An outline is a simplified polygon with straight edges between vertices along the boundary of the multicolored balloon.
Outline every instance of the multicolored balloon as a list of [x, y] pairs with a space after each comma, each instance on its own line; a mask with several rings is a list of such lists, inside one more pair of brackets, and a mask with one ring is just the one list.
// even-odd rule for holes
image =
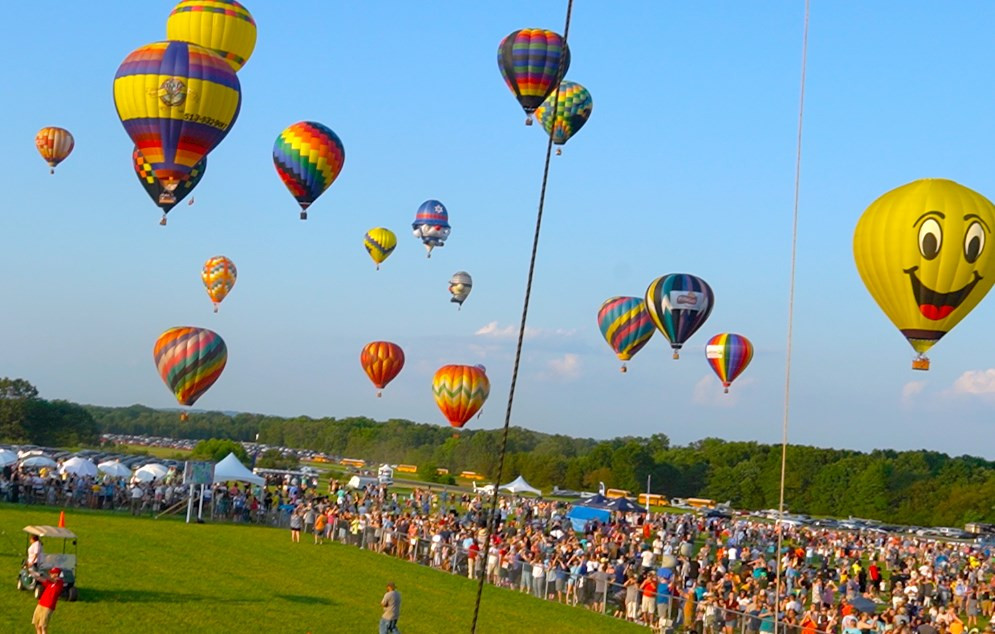
[[[628, 361], [647, 344], [656, 330], [646, 307], [644, 300], [637, 297], [612, 297], [604, 302], [599, 309], [597, 319], [599, 327], [605, 339], [621, 361]], [[621, 373], [628, 371], [624, 362], [621, 367]]]
[[376, 265], [376, 269], [380, 270], [380, 264], [383, 263], [396, 247], [397, 242], [396, 235], [388, 229], [381, 227], [370, 229], [364, 236], [364, 246]]
[[[569, 81], [563, 81], [560, 85], [558, 96], [558, 105], [555, 110], [556, 114], [554, 125], [553, 116], [553, 100], [557, 93], [552, 93], [535, 112], [535, 116], [539, 120], [546, 132], [552, 136], [554, 145], [563, 145], [582, 128], [589, 118], [593, 109], [593, 101], [589, 92], [580, 84]], [[557, 154], [561, 154], [561, 150], [557, 148]]]
[[181, 0], [172, 11], [167, 21], [166, 30], [167, 39], [193, 43], [211, 50], [227, 61], [234, 71], [238, 71], [248, 60], [254, 49], [257, 36], [256, 24], [252, 16], [244, 6], [234, 0]]
[[209, 296], [213, 303], [213, 309], [216, 314], [220, 304], [232, 289], [236, 281], [237, 271], [233, 262], [225, 256], [214, 256], [205, 262], [202, 272], [202, 280]]
[[480, 366], [456, 365], [445, 365], [436, 372], [433, 379], [433, 391], [436, 403], [452, 427], [460, 428], [481, 409], [489, 394], [490, 384], [486, 374]]
[[995, 224], [995, 206], [984, 196], [958, 183], [944, 179], [923, 179], [906, 184], [883, 195], [871, 204], [859, 219], [854, 233], [853, 248], [857, 269], [868, 290], [881, 309], [906, 338], [917, 354], [912, 369], [929, 370], [929, 361], [925, 353], [975, 308], [995, 283], [995, 260], [992, 249], [986, 247]]
[[443, 247], [445, 241], [449, 236], [451, 229], [448, 220], [448, 213], [444, 205], [438, 200], [430, 199], [421, 204], [417, 210], [415, 219], [412, 224], [414, 236], [421, 239], [427, 251], [427, 257], [431, 258], [431, 252], [434, 247]]
[[466, 271], [460, 271], [453, 274], [449, 283], [449, 291], [452, 296], [450, 301], [458, 304], [460, 308], [472, 290], [472, 278]]
[[194, 166], [186, 180], [182, 182], [172, 194], [172, 202], [159, 202], [162, 195], [165, 191], [158, 179], [156, 178], [151, 165], [136, 146], [133, 151], [132, 161], [139, 181], [154, 203], [163, 210], [163, 215], [159, 225], [166, 226], [166, 215], [195, 188], [202, 178], [206, 170], [207, 157], [206, 156]]
[[365, 345], [359, 357], [361, 365], [368, 376], [378, 390], [376, 397], [380, 398], [386, 385], [397, 376], [404, 366], [405, 358], [403, 351], [397, 344], [385, 341], [375, 341]]
[[74, 136], [67, 130], [60, 127], [44, 127], [36, 134], [35, 141], [37, 150], [50, 167], [50, 174], [54, 174], [54, 168], [70, 154], [74, 147]]
[[752, 359], [754, 350], [752, 343], [744, 336], [732, 333], [721, 333], [711, 338], [705, 346], [706, 358], [709, 364], [722, 383], [725, 393], [729, 392], [730, 385], [746, 368]]
[[155, 344], [153, 353], [157, 369], [164, 382], [174, 394], [181, 405], [191, 406], [214, 384], [221, 374], [227, 362], [227, 348], [221, 337], [211, 330], [194, 327], [174, 327], [161, 334]]
[[498, 63], [502, 76], [527, 115], [526, 125], [532, 125], [531, 115], [554, 90], [569, 69], [570, 57], [569, 48], [561, 36], [553, 31], [541, 29], [522, 29], [513, 32], [502, 40], [498, 49]]
[[238, 78], [229, 64], [208, 49], [187, 42], [169, 41], [153, 43], [139, 48], [127, 56], [117, 71], [114, 82], [114, 98], [118, 114], [125, 129], [149, 164], [164, 190], [159, 200], [160, 204], [174, 202], [176, 191], [202, 159], [223, 140], [237, 119], [241, 102], [241, 92]]
[[273, 161], [280, 178], [299, 204], [301, 208], [300, 218], [306, 221], [308, 207], [336, 180], [343, 166], [345, 157], [343, 144], [339, 138], [332, 130], [320, 123], [309, 121], [302, 121], [287, 127], [276, 139], [273, 151]]
[[678, 360], [680, 348], [706, 321], [713, 307], [714, 295], [710, 286], [702, 279], [690, 274], [669, 274], [656, 279], [649, 286], [645, 295], [646, 308], [654, 324], [669, 341], [674, 352], [672, 357]]

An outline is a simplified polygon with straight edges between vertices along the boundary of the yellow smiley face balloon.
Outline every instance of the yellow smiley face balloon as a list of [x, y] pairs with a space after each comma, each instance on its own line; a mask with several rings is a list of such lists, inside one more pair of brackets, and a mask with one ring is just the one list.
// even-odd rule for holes
[[914, 369], [928, 369], [928, 360], [923, 354], [968, 314], [990, 290], [995, 280], [995, 259], [990, 241], [995, 222], [995, 206], [984, 196], [953, 181], [942, 179], [923, 179], [906, 184], [883, 195], [871, 204], [858, 221], [854, 236], [854, 255], [858, 271], [867, 288], [879, 306], [919, 354], [913, 364]]

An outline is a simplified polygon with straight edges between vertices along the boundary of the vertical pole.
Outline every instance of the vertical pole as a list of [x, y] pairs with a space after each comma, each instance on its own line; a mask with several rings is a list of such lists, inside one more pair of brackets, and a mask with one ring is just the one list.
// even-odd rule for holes
[[201, 484], [199, 504], [198, 513], [198, 520], [202, 521], [203, 517], [203, 498], [205, 489], [205, 485]]
[[650, 509], [651, 480], [651, 474], [647, 474], [646, 498], [646, 502], [645, 507], [646, 505], [647, 516], [649, 515]]
[[186, 523], [190, 523], [192, 518], [193, 506], [194, 484], [190, 484], [188, 495], [188, 506], [187, 510]]

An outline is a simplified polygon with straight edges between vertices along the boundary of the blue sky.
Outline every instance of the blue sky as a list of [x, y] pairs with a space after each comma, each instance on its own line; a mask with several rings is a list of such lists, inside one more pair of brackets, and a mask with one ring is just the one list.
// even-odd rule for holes
[[[151, 351], [159, 332], [178, 324], [213, 328], [229, 345], [229, 367], [197, 407], [286, 415], [399, 417], [445, 425], [428, 387], [435, 369], [447, 363], [484, 363], [492, 383], [491, 397], [474, 427], [497, 428], [503, 420], [545, 149], [541, 128], [523, 126], [523, 115], [498, 73], [494, 54], [501, 37], [523, 26], [563, 30], [564, 2], [247, 2], [260, 28], [257, 48], [240, 75], [244, 105], [233, 130], [213, 153], [194, 206], [178, 205], [165, 229], [130, 168], [131, 142], [116, 117], [111, 92], [114, 70], [132, 49], [163, 38], [171, 2], [151, 2], [21, 3], [6, 8], [6, 96], [0, 126], [3, 183], [0, 374], [32, 380], [44, 397], [107, 405], [176, 405], [155, 371]], [[595, 101], [591, 120], [552, 164], [530, 319], [512, 423], [547, 432], [596, 437], [666, 433], [679, 444], [708, 436], [779, 443], [782, 423], [792, 200], [803, 2], [613, 3], [577, 0], [570, 33], [572, 64], [567, 78], [587, 86]], [[995, 197], [991, 2], [814, 2], [812, 7], [800, 213], [790, 441], [845, 448], [922, 448], [995, 457], [986, 444], [995, 396], [991, 297], [931, 351], [931, 372], [910, 371], [911, 349], [870, 298], [855, 271], [850, 244], [857, 217], [879, 194], [919, 177], [946, 177]], [[659, 333], [623, 374], [595, 324], [596, 310], [608, 296], [642, 295], [652, 279], [668, 272], [691, 272], [707, 280], [716, 292], [715, 310], [676, 363]], [[344, 170], [303, 222], [271, 164], [272, 140], [290, 122], [317, 119], [339, 133], [347, 150]], [[747, 335], [757, 347], [754, 361], [726, 397], [703, 359], [708, 337], [726, 330]], [[378, 400], [357, 360], [362, 345], [377, 338], [395, 341], [407, 351], [406, 368]], [[409, 228], [418, 205], [430, 197], [446, 203], [453, 228], [449, 242], [429, 259]], [[216, 316], [198, 278], [204, 259], [227, 254], [238, 266], [239, 282]], [[32, 146], [33, 135], [43, 125], [67, 126], [76, 136], [76, 150], [52, 177]], [[398, 233], [398, 248], [378, 273], [361, 245], [365, 230], [384, 225]], [[447, 280], [458, 269], [472, 273], [475, 288], [460, 312], [448, 301]]]

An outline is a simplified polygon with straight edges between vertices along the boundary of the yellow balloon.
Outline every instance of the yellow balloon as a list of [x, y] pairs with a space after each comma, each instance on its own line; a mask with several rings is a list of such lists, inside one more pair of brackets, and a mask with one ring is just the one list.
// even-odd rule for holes
[[182, 0], [172, 11], [167, 21], [167, 40], [187, 41], [212, 50], [225, 59], [236, 72], [247, 62], [255, 47], [257, 35], [256, 25], [253, 18], [247, 9], [236, 0]]
[[857, 223], [853, 246], [857, 269], [865, 285], [882, 310], [902, 333], [919, 355], [913, 363], [915, 369], [928, 369], [928, 360], [923, 354], [966, 316], [983, 299], [995, 282], [995, 254], [988, 244], [995, 224], [995, 206], [984, 196], [955, 182], [944, 179], [923, 179], [906, 184], [883, 195], [869, 206]]
[[397, 243], [395, 234], [391, 231], [382, 227], [378, 227], [369, 230], [364, 236], [364, 246], [375, 263], [378, 270], [381, 263], [385, 261], [395, 248]]

